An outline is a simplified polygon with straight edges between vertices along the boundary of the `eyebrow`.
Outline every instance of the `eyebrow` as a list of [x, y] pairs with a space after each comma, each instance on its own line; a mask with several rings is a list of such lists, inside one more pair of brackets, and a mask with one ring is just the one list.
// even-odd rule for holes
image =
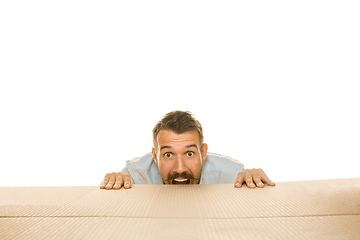
[[165, 148], [167, 148], [171, 149], [173, 147], [169, 146], [162, 146], [160, 149], [160, 151]]
[[197, 145], [196, 144], [193, 144], [185, 146], [187, 148], [196, 147], [197, 149]]
[[[187, 148], [196, 147], [197, 149], [197, 145], [195, 144], [190, 144], [192, 145], [188, 145], [184, 147]], [[160, 148], [160, 152], [162, 149], [168, 148], [169, 149], [173, 148], [170, 146], [165, 146], [167, 145], [163, 146]]]

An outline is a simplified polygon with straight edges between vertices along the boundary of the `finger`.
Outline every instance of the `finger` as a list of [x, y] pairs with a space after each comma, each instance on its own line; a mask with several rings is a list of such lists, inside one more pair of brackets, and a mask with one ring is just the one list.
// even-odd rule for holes
[[101, 184], [100, 183], [100, 188], [103, 189], [105, 189], [105, 187], [107, 184], [110, 178], [111, 174], [109, 173], [107, 174], [106, 174]]
[[242, 185], [244, 181], [244, 172], [239, 172], [236, 180], [234, 185], [236, 188], [240, 188]]
[[115, 173], [112, 173], [106, 186], [105, 185], [105, 189], [109, 190], [110, 188], [111, 190], [115, 182]]
[[123, 184], [123, 174], [121, 173], [116, 173], [115, 177], [116, 177], [115, 183], [113, 187], [113, 189], [115, 189], [116, 190], [121, 188]]
[[259, 170], [257, 169], [253, 171], [253, 180], [257, 187], [262, 188], [264, 187], [264, 185], [262, 181], [261, 180], [260, 173], [259, 175]]
[[275, 183], [270, 180], [263, 170], [261, 170], [261, 178], [263, 182], [268, 184], [270, 186], [275, 186]]
[[255, 188], [255, 184], [254, 183], [252, 174], [252, 170], [246, 170], [245, 173], [245, 181], [247, 185], [248, 188]]
[[127, 189], [131, 188], [131, 180], [129, 175], [128, 174], [124, 174], [123, 176], [124, 182], [124, 188]]

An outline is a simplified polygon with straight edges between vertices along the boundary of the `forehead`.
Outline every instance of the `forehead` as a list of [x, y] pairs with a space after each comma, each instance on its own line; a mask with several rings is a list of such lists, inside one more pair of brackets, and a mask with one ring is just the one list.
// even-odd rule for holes
[[165, 130], [161, 130], [158, 134], [157, 139], [158, 145], [161, 149], [161, 146], [165, 145], [170, 146], [175, 146], [187, 145], [190, 143], [195, 143], [198, 147], [199, 143], [199, 135], [197, 131], [191, 131], [180, 134], [177, 134], [173, 132]]

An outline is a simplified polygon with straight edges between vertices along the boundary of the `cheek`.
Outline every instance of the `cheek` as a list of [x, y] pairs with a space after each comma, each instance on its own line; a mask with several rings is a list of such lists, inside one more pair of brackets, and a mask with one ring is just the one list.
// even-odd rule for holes
[[198, 159], [198, 160], [191, 162], [191, 164], [189, 165], [193, 174], [197, 174], [201, 172], [202, 167], [202, 163], [201, 159]]
[[164, 177], [168, 175], [172, 167], [171, 164], [171, 162], [167, 161], [159, 161], [158, 167], [161, 175], [162, 176]]

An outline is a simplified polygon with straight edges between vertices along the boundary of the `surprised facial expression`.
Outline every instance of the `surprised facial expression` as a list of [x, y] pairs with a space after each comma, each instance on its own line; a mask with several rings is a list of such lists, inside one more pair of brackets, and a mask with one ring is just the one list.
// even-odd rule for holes
[[202, 165], [206, 157], [208, 148], [205, 143], [200, 147], [199, 136], [196, 131], [191, 131], [181, 134], [177, 134], [170, 131], [162, 130], [158, 133], [157, 140], [157, 149], [153, 148], [152, 152], [155, 162], [159, 169], [160, 174], [165, 184], [198, 184], [200, 181]]

